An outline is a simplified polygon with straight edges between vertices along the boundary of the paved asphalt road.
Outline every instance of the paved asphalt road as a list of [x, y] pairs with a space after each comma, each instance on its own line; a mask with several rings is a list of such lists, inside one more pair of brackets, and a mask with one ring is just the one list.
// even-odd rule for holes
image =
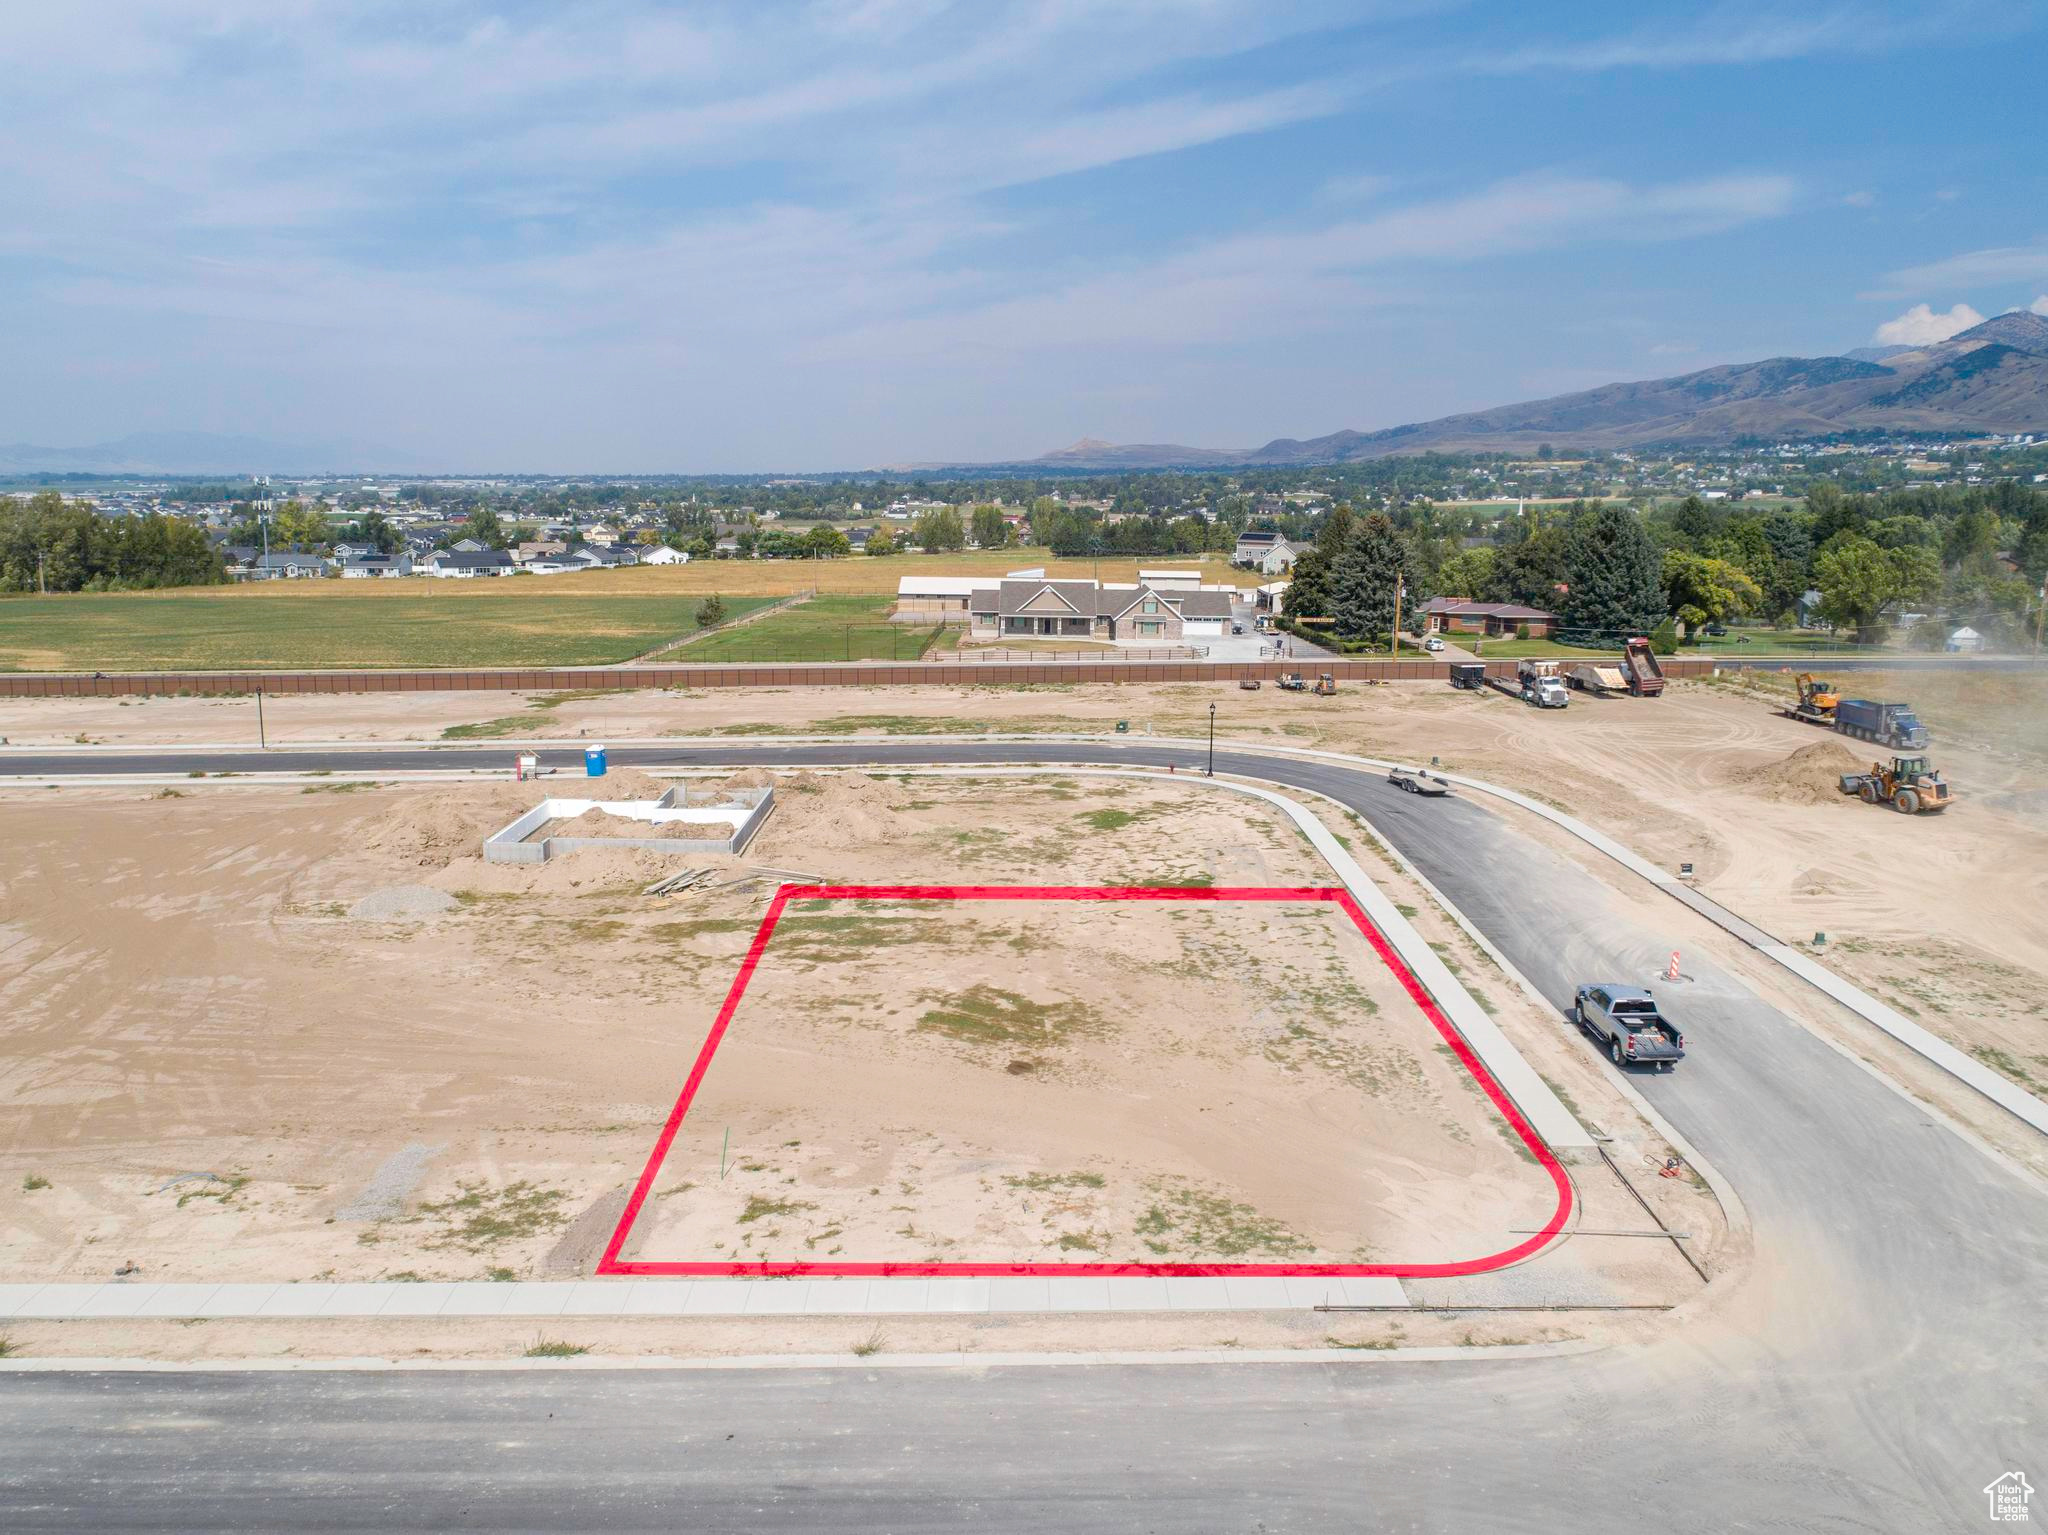
[[[1755, 1226], [1757, 1261], [1710, 1316], [1674, 1325], [1654, 1344], [1549, 1360], [945, 1370], [334, 1375], [49, 1375], [0, 1378], [0, 1529], [547, 1529], [1197, 1531], [1926, 1531], [1983, 1527], [1985, 1483], [2015, 1468], [2048, 1487], [2047, 1194], [1991, 1160], [1726, 976], [1692, 962], [1698, 978], [1674, 1007], [1695, 1048], [1680, 1071], [1637, 1084], [1740, 1191]], [[1365, 813], [1561, 1007], [1577, 979], [1650, 975], [1668, 950], [1661, 896], [1627, 902], [1473, 803], [1405, 797], [1369, 773], [1227, 749], [1217, 767], [1327, 792]], [[628, 764], [1038, 761], [1190, 764], [1199, 754], [1142, 743], [913, 746], [617, 749]], [[449, 751], [3, 757], [0, 774], [326, 767], [337, 772], [452, 764]]]

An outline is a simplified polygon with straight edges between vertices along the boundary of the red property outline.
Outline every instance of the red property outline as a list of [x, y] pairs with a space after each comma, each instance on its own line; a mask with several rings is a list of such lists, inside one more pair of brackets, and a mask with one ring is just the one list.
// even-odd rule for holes
[[[661, 1276], [1003, 1277], [1012, 1276], [1107, 1277], [1449, 1277], [1505, 1268], [1541, 1250], [1565, 1226], [1572, 1208], [1572, 1185], [1562, 1165], [1348, 891], [1337, 887], [1108, 887], [783, 885], [773, 898], [595, 1271], [598, 1275]], [[1332, 903], [1344, 910], [1553, 1182], [1559, 1200], [1542, 1229], [1514, 1246], [1480, 1258], [1432, 1264], [1308, 1263], [1085, 1263], [843, 1262], [796, 1260], [716, 1261], [621, 1260], [621, 1251], [787, 905], [794, 900], [1243, 901]]]

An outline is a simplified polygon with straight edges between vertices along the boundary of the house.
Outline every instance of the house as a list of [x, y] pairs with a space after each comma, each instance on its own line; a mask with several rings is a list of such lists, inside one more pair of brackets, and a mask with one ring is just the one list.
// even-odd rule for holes
[[1424, 623], [1425, 632], [1439, 634], [1465, 634], [1489, 637], [1512, 636], [1526, 628], [1531, 638], [1549, 638], [1557, 627], [1557, 617], [1552, 613], [1515, 603], [1480, 603], [1459, 597], [1436, 597], [1424, 603], [1419, 611]]
[[611, 547], [619, 542], [620, 535], [618, 530], [606, 523], [599, 523], [584, 532], [584, 538], [587, 543], [603, 547]]
[[382, 555], [375, 553], [344, 558], [340, 563], [340, 574], [343, 579], [372, 579], [409, 577], [413, 572], [413, 561], [409, 555]]
[[568, 547], [566, 541], [551, 539], [538, 539], [521, 542], [514, 551], [514, 562], [525, 566], [535, 559], [547, 555], [558, 555], [566, 552]]
[[490, 550], [465, 551], [450, 550], [436, 552], [427, 559], [424, 568], [426, 574], [439, 578], [467, 579], [511, 575], [516, 568], [510, 556], [502, 551]]
[[1161, 592], [1199, 590], [1202, 584], [1202, 574], [1200, 570], [1141, 570], [1137, 573], [1139, 582]]
[[1946, 651], [1953, 653], [1971, 653], [1983, 651], [1985, 645], [1985, 639], [1978, 631], [1968, 626], [1963, 626], [1950, 633], [1945, 646]]
[[672, 565], [688, 563], [689, 557], [687, 552], [677, 550], [667, 545], [658, 545], [639, 555], [639, 563], [643, 565]]
[[472, 538], [465, 537], [452, 543], [450, 547], [453, 552], [462, 553], [474, 553], [485, 552], [486, 546], [481, 542]]
[[1193, 638], [1221, 636], [1227, 629], [1233, 606], [1228, 591], [1161, 592], [1147, 585], [1109, 586], [1086, 581], [1037, 579], [1006, 579], [991, 586], [978, 586], [968, 597], [970, 633], [979, 638], [1042, 637], [1092, 639], [1113, 642], [1170, 643]]
[[248, 545], [224, 545], [219, 549], [229, 567], [249, 567], [257, 559], [261, 551], [258, 546]]
[[639, 564], [639, 557], [634, 551], [621, 547], [585, 547], [575, 551], [575, 555], [591, 568], [612, 568]]
[[590, 564], [575, 554], [566, 552], [538, 553], [524, 563], [523, 569], [536, 575], [549, 575], [579, 571], [592, 568]]
[[1247, 532], [1240, 535], [1233, 552], [1233, 563], [1254, 569], [1270, 577], [1285, 574], [1305, 550], [1305, 546], [1293, 545], [1279, 534], [1270, 532]]
[[864, 552], [875, 530], [864, 527], [856, 527], [845, 530], [851, 549], [855, 552]]
[[375, 555], [380, 552], [375, 544], [363, 542], [334, 543], [331, 552], [336, 559], [345, 563], [349, 560]]
[[298, 551], [286, 551], [259, 555], [246, 570], [249, 576], [256, 579], [303, 579], [324, 577], [328, 568], [328, 562], [322, 555]]
[[1240, 534], [1233, 551], [1232, 562], [1237, 565], [1254, 566], [1277, 545], [1284, 544], [1285, 540], [1279, 533], [1271, 531], [1248, 531]]

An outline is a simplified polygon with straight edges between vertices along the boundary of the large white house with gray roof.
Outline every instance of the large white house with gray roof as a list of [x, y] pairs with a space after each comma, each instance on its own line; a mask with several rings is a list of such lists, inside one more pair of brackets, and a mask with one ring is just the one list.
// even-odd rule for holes
[[1229, 631], [1233, 600], [1228, 590], [1159, 589], [1149, 585], [1101, 585], [1089, 580], [1006, 579], [970, 593], [969, 602], [970, 634], [977, 638], [1072, 638], [1131, 643], [1174, 643], [1187, 639], [1221, 636]]

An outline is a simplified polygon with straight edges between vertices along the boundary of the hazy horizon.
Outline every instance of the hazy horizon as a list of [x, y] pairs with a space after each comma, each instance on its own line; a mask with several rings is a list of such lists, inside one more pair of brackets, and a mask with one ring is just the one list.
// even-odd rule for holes
[[1737, 4], [1673, 25], [1611, 3], [1556, 17], [1496, 4], [867, 0], [681, 7], [623, 0], [571, 17], [539, 4], [403, 6], [128, 0], [0, 12], [0, 55], [12, 68], [0, 184], [11, 210], [0, 311], [11, 342], [0, 441], [64, 448], [170, 431], [382, 446], [420, 466], [499, 473], [795, 473], [1028, 459], [1082, 438], [1220, 449], [1404, 422], [1729, 362], [1933, 340], [2008, 308], [2048, 306], [2048, 179], [2030, 148], [2048, 137], [2048, 107], [1986, 84], [2040, 43], [2041, 6], [1847, 4], [1796, 18]]

